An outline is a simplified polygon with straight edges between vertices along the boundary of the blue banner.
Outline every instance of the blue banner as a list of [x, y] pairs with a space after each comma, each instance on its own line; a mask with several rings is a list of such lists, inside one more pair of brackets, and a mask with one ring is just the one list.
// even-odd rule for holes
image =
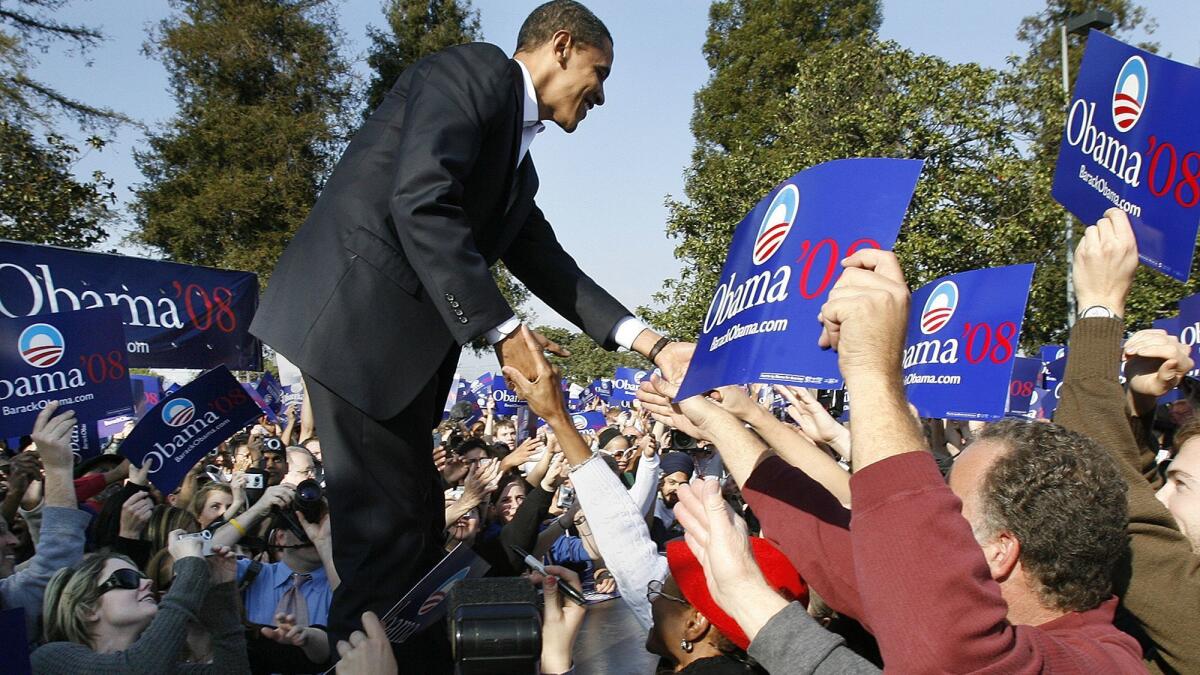
[[1062, 345], [1050, 344], [1041, 347], [1040, 354], [1040, 359], [1043, 364], [1049, 363], [1058, 359], [1065, 357], [1067, 352], [1066, 347]]
[[235, 370], [262, 370], [261, 345], [247, 330], [258, 304], [258, 282], [255, 274], [0, 240], [0, 317], [42, 316], [80, 309], [110, 306], [119, 309], [124, 325], [129, 364], [133, 367], [189, 368], [204, 369], [225, 365]]
[[99, 455], [103, 449], [102, 441], [98, 431], [97, 424], [93, 422], [79, 424], [72, 428], [70, 443], [71, 443], [75, 464]]
[[494, 379], [493, 373], [489, 372], [485, 372], [470, 384], [470, 393], [477, 399], [485, 399], [489, 397], [492, 391]]
[[1093, 29], [1089, 35], [1068, 114], [1052, 189], [1053, 197], [1087, 225], [1094, 224], [1108, 208], [1119, 207], [1128, 214], [1137, 238], [1139, 258], [1145, 264], [1181, 281], [1188, 280], [1200, 218], [1200, 127], [1196, 123], [1196, 110], [1200, 108], [1200, 70], [1127, 45]]
[[651, 371], [623, 367], [616, 370], [612, 383], [612, 391], [609, 401], [614, 404], [629, 406], [636, 397], [636, 393], [642, 381], [650, 375]]
[[969, 271], [941, 278], [923, 287], [912, 296], [907, 340], [903, 364], [907, 397], [923, 417], [958, 419], [997, 419], [1004, 416], [1026, 303], [1034, 269], [1032, 264]]
[[803, 170], [768, 193], [737, 226], [717, 288], [705, 315], [696, 350], [678, 396], [690, 397], [724, 385], [763, 382], [833, 389], [842, 387], [836, 354], [816, 344], [822, 328], [816, 317], [841, 272], [840, 261], [861, 248], [892, 249], [922, 167], [920, 160], [863, 158], [832, 161]]
[[148, 375], [130, 375], [133, 396], [135, 416], [140, 418], [150, 409], [157, 405], [163, 395], [162, 381], [158, 376]]
[[149, 463], [149, 479], [166, 495], [178, 486], [190, 468], [206, 454], [261, 415], [262, 411], [226, 367], [221, 366], [203, 374], [167, 397], [144, 416], [121, 445], [121, 453], [137, 466]]
[[595, 379], [588, 387], [596, 396], [606, 403], [610, 402], [613, 392], [613, 382], [608, 379]]
[[1025, 417], [1030, 418], [1035, 417], [1037, 412], [1032, 403], [1034, 394], [1042, 365], [1040, 359], [1017, 356], [1014, 362], [1006, 411], [1007, 416]]
[[0, 437], [29, 435], [38, 414], [50, 401], [59, 401], [63, 410], [73, 410], [79, 423], [92, 423], [105, 418], [132, 412], [131, 390], [124, 336], [118, 312], [111, 307], [45, 316], [14, 319], [0, 319]]
[[493, 377], [491, 398], [494, 403], [494, 414], [510, 416], [516, 414], [519, 409], [527, 407], [525, 402], [520, 400], [515, 392], [509, 389], [503, 376], [497, 375]]
[[256, 386], [250, 383], [241, 383], [242, 388], [251, 399], [259, 408], [261, 413], [266, 416], [271, 423], [278, 424], [278, 416], [270, 408], [258, 392]]

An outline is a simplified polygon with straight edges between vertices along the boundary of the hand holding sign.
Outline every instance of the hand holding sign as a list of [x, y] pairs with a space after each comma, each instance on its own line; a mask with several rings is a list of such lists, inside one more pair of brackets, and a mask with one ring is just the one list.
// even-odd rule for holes
[[1125, 343], [1123, 350], [1126, 360], [1124, 372], [1128, 380], [1129, 391], [1135, 395], [1156, 398], [1165, 394], [1179, 385], [1183, 378], [1192, 368], [1194, 364], [1190, 354], [1191, 348], [1163, 330], [1149, 329], [1137, 332]]
[[1131, 288], [1138, 263], [1137, 243], [1127, 215], [1118, 209], [1109, 209], [1096, 225], [1088, 227], [1074, 254], [1073, 278], [1080, 311], [1095, 306], [1107, 307], [1118, 316], [1124, 317], [1126, 299]]
[[36, 447], [43, 468], [47, 471], [64, 468], [69, 469], [73, 466], [70, 438], [72, 430], [76, 423], [75, 412], [70, 410], [54, 415], [59, 406], [57, 402], [50, 402], [37, 416], [31, 437]]
[[837, 349], [839, 367], [843, 377], [849, 380], [857, 375], [898, 374], [904, 347], [910, 294], [898, 261], [892, 252], [873, 249], [863, 249], [841, 262], [845, 270], [831, 291], [818, 317], [824, 327], [818, 341], [822, 347]]

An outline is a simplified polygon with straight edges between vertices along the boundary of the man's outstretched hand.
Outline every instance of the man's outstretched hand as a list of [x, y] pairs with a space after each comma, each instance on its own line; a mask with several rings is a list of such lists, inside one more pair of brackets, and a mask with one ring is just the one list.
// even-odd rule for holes
[[561, 391], [559, 375], [556, 369], [548, 362], [543, 352], [546, 348], [543, 342], [544, 338], [526, 326], [522, 326], [504, 341], [511, 344], [505, 349], [511, 349], [515, 353], [520, 349], [521, 355], [529, 370], [525, 370], [509, 362], [502, 361], [502, 371], [510, 387], [522, 398], [526, 400], [531, 411], [540, 417], [549, 420], [557, 415], [565, 415], [566, 410]]
[[[570, 356], [570, 352], [531, 328], [523, 324], [503, 339], [494, 345], [500, 365], [515, 368], [528, 379], [532, 380], [537, 377], [537, 362], [533, 356], [539, 352], [548, 352], [564, 358]], [[531, 351], [525, 336], [526, 330], [537, 347], [537, 351]]]

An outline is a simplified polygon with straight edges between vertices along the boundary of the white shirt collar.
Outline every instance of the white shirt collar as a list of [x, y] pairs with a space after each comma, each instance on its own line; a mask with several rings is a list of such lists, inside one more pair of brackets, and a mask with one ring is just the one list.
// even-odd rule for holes
[[[536, 125], [541, 126], [539, 119], [539, 112], [536, 91], [532, 82], [531, 76], [526, 66], [518, 59], [514, 59], [520, 68], [523, 77], [524, 85], [523, 127], [530, 127]], [[541, 128], [537, 129], [540, 133]]]

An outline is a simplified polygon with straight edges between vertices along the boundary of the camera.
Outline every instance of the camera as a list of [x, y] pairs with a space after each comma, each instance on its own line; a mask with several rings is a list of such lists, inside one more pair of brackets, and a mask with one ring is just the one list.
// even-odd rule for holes
[[687, 452], [695, 452], [700, 449], [697, 440], [676, 429], [671, 429], [669, 437], [670, 448], [676, 450]]
[[296, 486], [294, 502], [293, 503], [295, 510], [302, 514], [309, 523], [318, 523], [324, 515], [326, 507], [323, 497], [323, 491], [319, 483], [312, 479], [306, 479]]
[[247, 472], [245, 476], [245, 487], [248, 489], [262, 489], [264, 486], [264, 475], [261, 473], [251, 473]]
[[208, 556], [212, 555], [212, 532], [205, 530], [197, 533], [181, 535], [179, 539], [183, 540], [200, 539], [202, 546], [201, 556]]
[[266, 450], [276, 452], [281, 452], [283, 447], [282, 442], [277, 437], [266, 437], [263, 442], [263, 449]]

